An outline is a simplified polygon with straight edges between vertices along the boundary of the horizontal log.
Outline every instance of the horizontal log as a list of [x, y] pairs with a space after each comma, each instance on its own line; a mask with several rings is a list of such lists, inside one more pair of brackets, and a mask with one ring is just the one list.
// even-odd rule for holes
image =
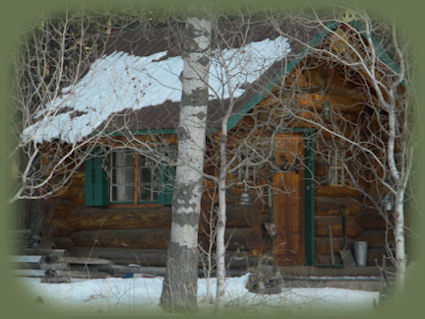
[[363, 229], [368, 230], [381, 230], [385, 229], [386, 225], [386, 223], [383, 217], [379, 215], [377, 211], [369, 209], [365, 210], [364, 210], [359, 214], [355, 217], [356, 221]]
[[[324, 237], [329, 236], [328, 224], [330, 225], [332, 230], [332, 235], [335, 237], [344, 237], [343, 230], [343, 220], [342, 216], [316, 216], [315, 219], [315, 236], [320, 237]], [[354, 217], [350, 216], [346, 216], [346, 233], [348, 237], [357, 238], [363, 230], [357, 223]]]
[[[381, 248], [370, 248], [369, 250], [368, 248], [367, 262], [367, 266], [375, 266], [378, 264], [382, 264], [382, 256], [385, 255], [385, 249]], [[331, 263], [331, 257], [328, 255], [316, 255], [316, 263], [320, 265], [330, 265]], [[335, 256], [335, 264], [339, 264], [341, 261], [341, 259], [338, 253]], [[354, 259], [354, 253], [352, 250], [353, 256]]]
[[[84, 257], [84, 258], [91, 257], [104, 258], [110, 260], [119, 265], [127, 265], [132, 264], [144, 266], [165, 266], [167, 261], [167, 249], [131, 249], [125, 248], [77, 247], [71, 252], [73, 256]], [[242, 252], [227, 250], [226, 253], [225, 263], [227, 268], [235, 269], [244, 268], [252, 266], [256, 266], [261, 257], [252, 256], [247, 252]], [[200, 255], [199, 266], [202, 268], [208, 266], [207, 257], [206, 255], [202, 254]], [[213, 251], [212, 261], [214, 264], [215, 256]]]
[[74, 205], [74, 207], [83, 207], [85, 204], [85, 194], [82, 188], [82, 191], [78, 193], [73, 197], [71, 199]]
[[69, 277], [51, 277], [43, 276], [41, 279], [41, 283], [57, 283], [55, 284], [64, 283], [71, 283], [71, 278]]
[[71, 184], [77, 186], [79, 186], [84, 187], [85, 183], [85, 174], [84, 170], [82, 170], [75, 173], [74, 173]]
[[74, 231], [70, 226], [66, 218], [67, 217], [60, 217], [58, 218], [53, 218], [51, 221], [51, 225], [50, 232], [51, 236], [57, 236], [59, 237], [64, 236], [68, 236], [74, 233]]
[[261, 213], [262, 213], [260, 209], [256, 207], [242, 206], [228, 206], [226, 213], [226, 227], [232, 228], [239, 227], [259, 226], [261, 222]]
[[109, 260], [100, 258], [85, 258], [79, 257], [63, 256], [50, 255], [43, 257], [43, 262], [48, 263], [65, 263], [74, 264], [93, 265], [109, 265], [113, 263]]
[[360, 95], [358, 92], [354, 92], [345, 88], [336, 88], [331, 86], [331, 91], [325, 94], [315, 93], [308, 93], [300, 94], [296, 96], [296, 103], [302, 107], [309, 109], [315, 110], [320, 112], [322, 105], [324, 101], [328, 101], [332, 104], [332, 109], [334, 112], [351, 113], [357, 114], [364, 106]]
[[382, 265], [383, 256], [386, 255], [386, 251], [385, 248], [369, 248], [368, 251], [367, 261], [368, 265], [374, 266], [377, 265]]
[[70, 267], [68, 263], [64, 263], [60, 262], [61, 263], [41, 263], [40, 265], [40, 269], [45, 270], [70, 270]]
[[70, 237], [54, 237], [50, 238], [52, 248], [58, 249], [56, 248], [62, 249], [71, 250], [75, 247], [74, 243], [71, 239]]
[[110, 265], [108, 266], [101, 266], [96, 269], [99, 271], [106, 272], [112, 276], [117, 277], [127, 277], [131, 274], [138, 274], [150, 276], [164, 276], [166, 271], [166, 267], [152, 267], [132, 266]]
[[262, 259], [263, 258], [254, 256], [249, 256], [249, 254], [244, 254], [240, 252], [236, 251], [226, 251], [225, 263], [227, 269], [245, 269], [249, 267], [253, 267], [258, 266]]
[[119, 248], [93, 247], [77, 247], [71, 252], [73, 256], [88, 257], [92, 257], [103, 258], [108, 259], [112, 261], [116, 264], [126, 265], [130, 264], [134, 264], [148, 266], [165, 266], [167, 259], [167, 249], [139, 249]]
[[[108, 265], [102, 265], [97, 267], [97, 270], [109, 273], [117, 272], [126, 273], [142, 273], [142, 266], [138, 265], [130, 265], [132, 266], [126, 265], [119, 265], [112, 264]], [[161, 267], [149, 267], [152, 268], [163, 268]]]
[[[381, 248], [370, 248], [372, 249], [368, 249], [367, 262], [367, 266], [376, 266], [377, 264], [381, 265], [382, 263], [382, 256], [385, 255], [385, 249]], [[316, 255], [316, 263], [320, 265], [331, 265], [331, 257], [328, 255]], [[337, 264], [341, 263], [341, 258], [340, 256], [337, 252], [335, 255], [335, 264]], [[354, 252], [352, 252], [353, 256], [354, 259]]]
[[342, 216], [341, 207], [344, 206], [345, 208], [345, 215], [350, 216], [356, 215], [362, 210], [362, 206], [359, 200], [352, 198], [347, 197], [327, 196], [321, 196], [316, 193], [315, 202], [315, 216]]
[[12, 229], [14, 230], [9, 230], [8, 236], [13, 238], [15, 240], [23, 240], [30, 239], [31, 237], [31, 230], [29, 229]]
[[[72, 241], [75, 246], [90, 247], [122, 247], [144, 249], [166, 249], [168, 245], [170, 230], [169, 228], [157, 228], [155, 229], [139, 229], [117, 230], [81, 231], [76, 233], [71, 236]], [[233, 250], [239, 249], [256, 250], [260, 250], [263, 243], [263, 239], [261, 233], [261, 228], [229, 228], [226, 230], [225, 239], [228, 245], [228, 249]], [[199, 241], [204, 247], [208, 247], [209, 237], [200, 235]]]
[[13, 262], [15, 263], [11, 263], [10, 265], [12, 269], [41, 269], [41, 268], [39, 263], [31, 263], [17, 262]]
[[75, 246], [90, 247], [115, 247], [113, 248], [123, 247], [132, 249], [136, 248], [143, 249], [166, 249], [168, 246], [170, 232], [170, 228], [160, 228], [156, 229], [139, 229], [117, 230], [82, 231], [73, 234], [71, 238]]
[[162, 207], [156, 208], [152, 207], [146, 208], [137, 208], [80, 208], [75, 210], [71, 215], [66, 218], [66, 222], [70, 225], [68, 226], [75, 231], [86, 230], [115, 229], [137, 229], [160, 228], [169, 228], [171, 224], [171, 207]]
[[20, 255], [13, 255], [9, 257], [9, 261], [15, 263], [39, 263], [42, 257], [39, 255], [28, 255], [24, 256]]
[[92, 271], [84, 271], [86, 272], [67, 270], [55, 270], [51, 269], [53, 270], [46, 270], [44, 274], [48, 277], [62, 277], [88, 279], [94, 279], [98, 278], [102, 279], [108, 277], [108, 274], [104, 272]]
[[[259, 208], [255, 207], [247, 206], [227, 206], [226, 217], [226, 227], [231, 228], [236, 228], [256, 226], [261, 226], [261, 216], [262, 212]], [[211, 215], [210, 211], [206, 211], [208, 212], [203, 212], [200, 223], [204, 230], [209, 231], [211, 221], [215, 222], [217, 218], [215, 212], [214, 212], [211, 220]]]
[[71, 215], [74, 208], [73, 204], [69, 205], [71, 206], [52, 206], [50, 216], [54, 219], [59, 218], [63, 218], [68, 216]]
[[[261, 251], [264, 244], [264, 239], [262, 235], [260, 227], [252, 227], [248, 228], [226, 228], [225, 238], [225, 242], [228, 250], [239, 250], [237, 249], [246, 250], [250, 250]], [[200, 244], [204, 247], [207, 247], [210, 239], [206, 236], [200, 236], [199, 239]]]
[[66, 251], [65, 249], [58, 249], [40, 248], [27, 248], [23, 250], [24, 253], [30, 255], [39, 255], [43, 256], [51, 254], [58, 255], [63, 255], [67, 252]]
[[45, 274], [45, 270], [35, 269], [14, 269], [12, 273], [16, 276], [21, 277], [43, 277]]
[[[316, 238], [315, 241], [315, 247], [316, 255], [323, 255], [330, 256], [330, 243], [329, 238]], [[333, 238], [333, 249], [334, 253], [336, 253], [343, 248], [344, 240], [340, 238]]]
[[[319, 265], [332, 265], [332, 261], [330, 255], [316, 255], [316, 264]], [[335, 254], [334, 257], [334, 261], [335, 265], [337, 265], [341, 263], [341, 259], [339, 255], [340, 254]]]
[[[359, 241], [364, 241], [368, 242], [368, 247], [373, 248], [380, 248], [385, 247], [385, 230], [367, 230], [369, 231], [365, 231], [358, 236], [356, 240]], [[392, 236], [389, 236], [389, 240], [392, 240]]]
[[72, 212], [74, 208], [74, 204], [70, 199], [66, 198], [54, 198], [51, 200], [50, 211], [50, 216], [53, 218], [57, 218], [69, 216]]
[[342, 197], [346, 197], [361, 198], [362, 196], [361, 192], [358, 191], [352, 188], [346, 187], [347, 186], [320, 185], [322, 186], [318, 186], [315, 190], [316, 196], [325, 196]]
[[76, 194], [79, 194], [84, 187], [76, 184], [71, 184], [70, 186], [66, 188], [60, 196], [64, 198], [71, 198], [76, 196]]
[[[78, 231], [85, 230], [116, 229], [138, 229], [161, 228], [168, 228], [171, 224], [171, 209], [168, 207], [162, 207], [154, 208], [80, 208], [75, 210], [71, 215], [64, 218], [55, 218], [52, 222], [52, 234], [57, 235], [66, 236]], [[260, 225], [260, 212], [254, 208], [238, 206], [230, 206], [227, 211], [227, 227], [245, 227], [255, 225]], [[204, 218], [203, 223], [203, 229], [208, 229]]]

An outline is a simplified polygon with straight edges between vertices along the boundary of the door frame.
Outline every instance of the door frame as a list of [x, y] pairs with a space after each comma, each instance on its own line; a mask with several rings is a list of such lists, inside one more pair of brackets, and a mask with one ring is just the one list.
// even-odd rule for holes
[[[292, 127], [288, 127], [277, 131], [276, 133], [303, 134], [304, 140], [304, 213], [305, 255], [305, 265], [314, 266], [315, 262], [315, 244], [314, 240], [315, 236], [315, 209], [314, 194], [315, 158], [315, 146], [316, 128]], [[273, 205], [270, 206], [270, 220], [273, 221], [274, 219]], [[271, 254], [273, 257], [273, 240], [272, 238]], [[272, 202], [273, 204], [273, 192], [271, 192]]]

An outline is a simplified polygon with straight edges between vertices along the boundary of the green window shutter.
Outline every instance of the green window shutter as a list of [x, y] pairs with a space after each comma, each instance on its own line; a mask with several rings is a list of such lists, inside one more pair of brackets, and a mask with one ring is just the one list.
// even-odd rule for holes
[[106, 172], [103, 170], [102, 165], [103, 157], [88, 157], [85, 162], [85, 206], [106, 206], [108, 202], [107, 179]]
[[159, 167], [159, 182], [160, 180], [159, 190], [158, 203], [161, 204], [166, 205], [170, 205], [172, 204], [172, 200], [175, 180], [175, 170], [176, 170], [175, 166], [165, 166], [165, 165]]

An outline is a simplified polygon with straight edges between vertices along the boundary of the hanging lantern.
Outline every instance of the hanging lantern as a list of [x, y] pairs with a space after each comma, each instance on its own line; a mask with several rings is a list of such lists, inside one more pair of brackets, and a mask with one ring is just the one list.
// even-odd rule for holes
[[392, 197], [389, 193], [383, 200], [384, 208], [387, 211], [392, 211], [393, 209], [393, 202]]
[[251, 195], [245, 190], [240, 196], [239, 200], [239, 204], [242, 206], [249, 206], [251, 203]]
[[331, 111], [332, 111], [330, 102], [329, 101], [325, 101], [322, 105], [321, 116], [325, 119], [329, 119], [331, 116]]

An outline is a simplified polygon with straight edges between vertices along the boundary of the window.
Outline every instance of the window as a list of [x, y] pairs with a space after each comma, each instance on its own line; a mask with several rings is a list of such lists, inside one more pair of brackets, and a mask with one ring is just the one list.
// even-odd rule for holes
[[258, 165], [255, 164], [258, 163], [258, 156], [253, 152], [246, 147], [242, 147], [240, 153], [240, 159], [238, 171], [238, 175], [239, 181], [243, 181], [249, 183], [255, 183], [257, 176]]
[[132, 202], [137, 203], [149, 201], [156, 201], [158, 198], [158, 166], [151, 160], [131, 150], [120, 150], [112, 152], [110, 160], [110, 200], [112, 203], [117, 202]]
[[135, 180], [134, 176], [135, 168], [134, 164], [135, 158], [135, 153], [132, 151], [114, 151], [111, 155], [110, 163], [111, 167], [110, 184], [110, 198], [111, 202], [130, 202], [134, 201], [134, 190]]
[[[131, 150], [120, 149], [112, 152], [109, 159], [109, 199], [111, 203], [137, 203], [156, 202], [166, 204], [170, 204], [174, 182], [175, 167], [168, 164], [164, 161], [157, 161]], [[170, 158], [175, 154], [175, 147], [166, 146], [159, 150], [159, 153]]]
[[344, 185], [345, 181], [344, 168], [342, 162], [343, 164], [343, 157], [340, 151], [338, 150], [330, 150], [328, 153], [328, 180], [330, 185], [340, 186]]
[[155, 164], [153, 160], [147, 158], [139, 155], [138, 164], [138, 195], [137, 197], [139, 202], [144, 201], [154, 201], [158, 199], [158, 188], [159, 184], [158, 175], [159, 175], [158, 168]]

